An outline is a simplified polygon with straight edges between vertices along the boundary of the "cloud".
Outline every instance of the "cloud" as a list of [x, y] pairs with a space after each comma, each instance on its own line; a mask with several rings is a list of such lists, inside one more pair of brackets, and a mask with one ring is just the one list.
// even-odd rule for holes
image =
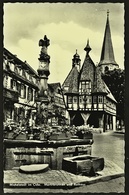
[[[45, 33], [50, 40], [50, 45], [48, 49], [48, 53], [51, 57], [49, 82], [56, 82], [60, 81], [62, 83], [66, 77], [72, 67], [72, 59], [74, 54], [77, 48], [79, 54], [81, 58], [81, 64], [83, 63], [85, 55], [84, 47], [86, 46], [87, 39], [89, 39], [92, 50], [90, 54], [95, 64], [99, 62], [103, 40], [104, 33], [106, 21], [106, 13], [108, 8], [110, 11], [110, 22], [113, 44], [116, 62], [122, 67], [123, 65], [124, 54], [123, 47], [124, 28], [123, 23], [124, 19], [123, 16], [124, 12], [123, 8], [123, 4], [110, 3], [106, 4], [98, 3], [94, 4], [90, 3], [31, 3], [17, 3], [13, 4], [9, 3], [4, 5], [4, 43], [5, 47], [13, 53], [17, 55], [22, 61], [27, 61], [36, 71], [39, 63], [38, 60], [40, 49], [38, 45], [39, 39], [43, 38]], [[118, 16], [119, 18], [119, 26], [118, 23]]]
[[[11, 3], [7, 3], [9, 4], [4, 4], [4, 13], [5, 31], [9, 32], [9, 33], [5, 35], [10, 38], [7, 39], [12, 43], [16, 42], [21, 38], [19, 37], [24, 36], [25, 38], [33, 36], [33, 29], [36, 29], [38, 26], [43, 25], [50, 23], [60, 24], [61, 22], [66, 24], [71, 21], [75, 23], [84, 28], [90, 28], [94, 31], [98, 32], [98, 31], [102, 32], [105, 26], [105, 21], [107, 9], [109, 9], [110, 10], [111, 20], [113, 20], [113, 31], [117, 34], [121, 32], [123, 21], [122, 17], [124, 13], [123, 8], [124, 4], [116, 3], [103, 3], [94, 3], [96, 4], [90, 3], [17, 3], [13, 4]], [[118, 18], [119, 16], [119, 26], [118, 24], [118, 20], [116, 20], [116, 14]]]

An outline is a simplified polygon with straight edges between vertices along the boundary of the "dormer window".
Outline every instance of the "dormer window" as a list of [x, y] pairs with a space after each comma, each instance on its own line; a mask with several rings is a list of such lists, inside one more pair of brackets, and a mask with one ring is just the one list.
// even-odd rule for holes
[[91, 81], [82, 81], [81, 84], [80, 92], [83, 93], [90, 94], [91, 92]]
[[12, 71], [14, 71], [14, 65], [11, 61], [9, 64], [11, 72]]
[[19, 68], [19, 75], [22, 76], [22, 70], [23, 69]]

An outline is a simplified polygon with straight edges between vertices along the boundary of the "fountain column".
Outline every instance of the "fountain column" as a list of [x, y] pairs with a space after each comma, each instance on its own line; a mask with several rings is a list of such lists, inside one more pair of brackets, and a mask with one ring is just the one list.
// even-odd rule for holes
[[37, 100], [37, 117], [38, 125], [42, 125], [47, 124], [47, 120], [48, 110], [47, 108], [49, 103], [48, 90], [48, 85], [47, 83], [48, 77], [50, 74], [49, 69], [50, 57], [47, 53], [47, 49], [50, 44], [50, 40], [48, 39], [46, 35], [45, 34], [44, 39], [39, 39], [39, 45], [41, 48], [40, 57], [38, 58], [39, 62], [39, 66], [37, 70], [39, 77], [39, 90]]

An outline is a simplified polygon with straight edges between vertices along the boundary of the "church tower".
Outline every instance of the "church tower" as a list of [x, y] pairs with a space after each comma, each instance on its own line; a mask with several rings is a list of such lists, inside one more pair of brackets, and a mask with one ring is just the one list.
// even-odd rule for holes
[[99, 66], [101, 67], [103, 73], [108, 70], [112, 70], [116, 68], [116, 69], [120, 67], [119, 66], [116, 62], [115, 60], [113, 48], [111, 36], [110, 26], [109, 19], [109, 11], [107, 11], [107, 18], [104, 37], [102, 48], [100, 61], [98, 65]]

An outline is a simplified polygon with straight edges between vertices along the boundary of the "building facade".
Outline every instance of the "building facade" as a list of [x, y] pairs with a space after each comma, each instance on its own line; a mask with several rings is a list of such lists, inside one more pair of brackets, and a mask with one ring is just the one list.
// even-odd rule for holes
[[87, 125], [92, 126], [96, 128], [102, 128], [104, 132], [106, 129], [111, 129], [115, 130], [116, 128], [116, 101], [107, 86], [104, 82], [101, 77], [101, 73], [102, 71], [100, 66], [96, 67], [89, 54], [89, 53], [91, 49], [89, 45], [89, 41], [87, 41], [87, 46], [83, 49], [86, 51], [86, 55], [85, 59], [81, 68], [80, 67], [80, 61], [81, 61], [79, 56], [77, 53], [73, 56], [72, 63], [72, 68], [70, 72], [62, 85], [65, 97], [66, 104], [69, 115], [70, 125], [80, 126], [81, 125]]
[[[3, 53], [3, 108], [3, 122], [7, 121], [10, 119], [18, 123], [23, 123], [20, 125], [26, 125], [28, 124], [30, 119], [35, 119], [35, 114], [36, 116], [37, 110], [38, 99], [40, 96], [40, 101], [44, 100], [48, 102], [48, 109], [49, 113], [53, 113], [52, 109], [59, 110], [62, 112], [62, 116], [65, 116], [65, 106], [63, 94], [62, 92], [60, 83], [47, 84], [47, 77], [44, 78], [44, 74], [43, 76], [43, 81], [40, 80], [40, 77], [34, 69], [27, 63], [20, 60], [17, 56], [12, 54], [11, 52], [4, 48]], [[58, 125], [58, 116], [52, 115], [49, 118], [49, 124], [54, 124]], [[45, 87], [46, 91], [43, 95], [42, 93], [41, 86], [41, 82], [45, 83], [46, 89]], [[39, 73], [40, 71], [40, 66], [38, 69]], [[42, 61], [41, 59], [39, 58]]]
[[38, 76], [37, 74], [27, 63], [22, 61], [6, 49], [4, 47], [3, 56], [3, 106], [3, 116], [4, 116], [3, 120], [5, 121], [9, 119], [11, 119], [17, 122], [21, 121], [20, 120], [24, 122], [23, 118], [24, 120], [29, 114], [31, 118], [32, 116], [32, 110], [35, 110], [36, 108], [35, 100], [36, 94], [38, 91]]
[[48, 93], [50, 98], [49, 98], [51, 102], [48, 106], [49, 116], [48, 124], [49, 123], [51, 125], [63, 125], [67, 123], [66, 112], [66, 107], [65, 103], [64, 96], [61, 85], [58, 81], [58, 83], [54, 83], [48, 84]]
[[97, 128], [102, 128], [104, 131], [108, 129], [116, 130], [116, 105], [117, 103], [111, 92], [105, 83], [102, 78], [102, 73], [104, 74], [108, 70], [113, 70], [119, 68], [119, 66], [115, 60], [112, 42], [111, 35], [109, 19], [109, 11], [108, 11], [103, 43], [102, 48], [100, 60], [99, 64], [96, 67], [89, 54], [91, 49], [89, 45], [89, 39], [85, 48], [86, 54], [82, 67], [81, 66], [81, 62], [80, 57], [77, 53], [73, 56], [72, 63], [72, 68], [64, 82], [62, 86], [64, 91], [65, 99], [66, 104], [69, 115], [69, 123], [72, 125], [88, 125], [93, 126]]

